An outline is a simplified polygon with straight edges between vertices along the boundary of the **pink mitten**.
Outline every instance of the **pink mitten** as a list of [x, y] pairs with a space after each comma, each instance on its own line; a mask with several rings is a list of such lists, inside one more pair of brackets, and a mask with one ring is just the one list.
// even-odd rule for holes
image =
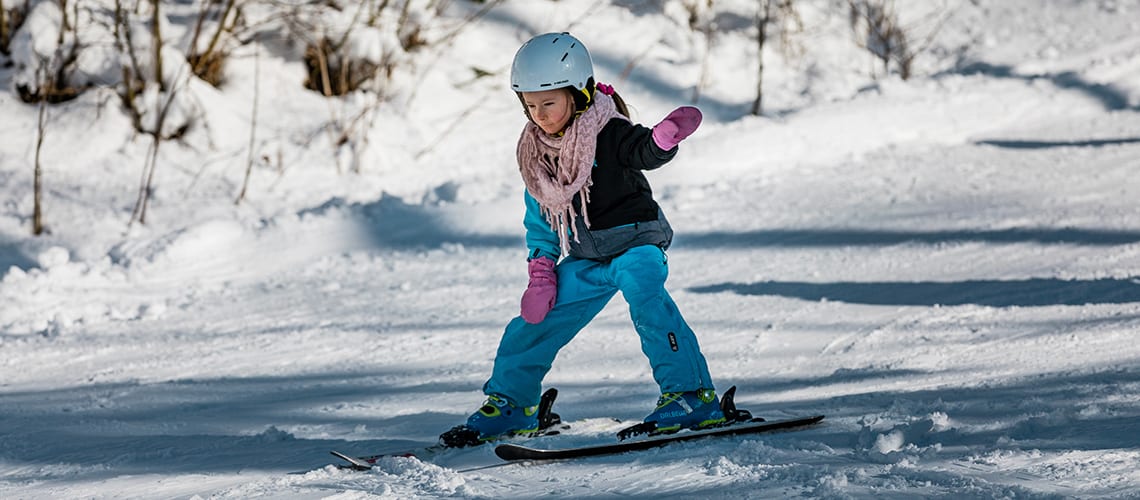
[[652, 129], [652, 136], [657, 146], [666, 151], [672, 150], [677, 144], [694, 132], [701, 123], [702, 115], [699, 109], [689, 106], [683, 106], [674, 110]]
[[528, 286], [521, 299], [521, 315], [526, 322], [533, 324], [541, 323], [555, 303], [557, 291], [557, 276], [555, 272], [555, 262], [548, 257], [537, 257], [528, 262], [529, 280]]

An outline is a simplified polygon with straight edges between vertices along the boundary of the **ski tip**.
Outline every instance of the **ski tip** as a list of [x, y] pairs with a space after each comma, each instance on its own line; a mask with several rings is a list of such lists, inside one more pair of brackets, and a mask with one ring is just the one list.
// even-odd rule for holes
[[361, 459], [333, 450], [329, 453], [351, 464], [347, 467], [357, 470], [363, 471], [372, 469], [372, 465]]

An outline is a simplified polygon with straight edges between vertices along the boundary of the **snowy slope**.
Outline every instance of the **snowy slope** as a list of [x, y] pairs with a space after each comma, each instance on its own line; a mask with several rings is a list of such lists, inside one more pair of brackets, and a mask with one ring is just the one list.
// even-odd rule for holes
[[[489, 448], [449, 452], [431, 462], [393, 457], [366, 474], [336, 470], [329, 449], [367, 455], [427, 444], [478, 406], [502, 327], [515, 315], [525, 282], [521, 187], [512, 157], [523, 118], [505, 85], [513, 50], [533, 33], [568, 28], [592, 46], [600, 80], [614, 83], [648, 125], [690, 98], [701, 73], [705, 41], [682, 26], [679, 3], [578, 0], [507, 1], [464, 30], [449, 46], [425, 54], [392, 102], [379, 107], [354, 172], [351, 154], [331, 146], [322, 126], [370, 105], [368, 95], [327, 102], [300, 87], [300, 63], [276, 41], [243, 48], [226, 86], [194, 88], [210, 124], [163, 148], [148, 224], [127, 226], [150, 139], [137, 135], [109, 92], [95, 91], [51, 108], [44, 154], [47, 236], [30, 236], [32, 168], [37, 111], [14, 96], [17, 68], [0, 68], [0, 439], [0, 498], [341, 498], [528, 497], [1129, 498], [1140, 496], [1140, 184], [1140, 1], [960, 1], [911, 80], [870, 76], [871, 58], [854, 47], [834, 1], [805, 2], [801, 57], [767, 53], [766, 116], [753, 118], [755, 48], [749, 32], [753, 1], [717, 1], [719, 27], [700, 103], [707, 120], [670, 165], [649, 177], [676, 231], [669, 288], [696, 332], [720, 388], [737, 385], [739, 405], [767, 418], [826, 413], [825, 424], [800, 432], [690, 443], [629, 455], [557, 463], [501, 465]], [[640, 420], [657, 394], [622, 301], [617, 299], [561, 353], [546, 383], [562, 391], [556, 410], [574, 426], [563, 436], [536, 439], [540, 446], [604, 441], [622, 420]], [[233, 204], [244, 175], [254, 81], [260, 88], [258, 163], [246, 202]], [[478, 7], [457, 1], [448, 14], [458, 22]], [[494, 74], [473, 80], [473, 66]]]

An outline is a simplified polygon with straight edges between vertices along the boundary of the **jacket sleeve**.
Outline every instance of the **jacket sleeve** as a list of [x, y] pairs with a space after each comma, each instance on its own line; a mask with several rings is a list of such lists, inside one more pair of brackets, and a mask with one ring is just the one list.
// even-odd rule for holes
[[526, 242], [528, 249], [528, 261], [543, 256], [557, 262], [561, 253], [560, 242], [556, 233], [542, 215], [539, 203], [529, 192], [524, 192], [526, 211], [523, 222], [526, 230]]
[[680, 148], [676, 147], [667, 151], [661, 149], [652, 138], [652, 129], [639, 124], [634, 124], [623, 120], [612, 119], [599, 134], [598, 150], [610, 150], [616, 153], [618, 162], [626, 168], [641, 170], [652, 170], [662, 166], [673, 158]]

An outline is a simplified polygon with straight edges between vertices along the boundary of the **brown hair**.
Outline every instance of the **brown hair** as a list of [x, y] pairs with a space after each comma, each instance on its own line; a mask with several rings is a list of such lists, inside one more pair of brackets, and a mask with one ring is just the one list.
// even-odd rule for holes
[[610, 96], [614, 101], [616, 107], [619, 113], [620, 113], [628, 118], [632, 119], [628, 110], [628, 108], [624, 100], [615, 90]]

